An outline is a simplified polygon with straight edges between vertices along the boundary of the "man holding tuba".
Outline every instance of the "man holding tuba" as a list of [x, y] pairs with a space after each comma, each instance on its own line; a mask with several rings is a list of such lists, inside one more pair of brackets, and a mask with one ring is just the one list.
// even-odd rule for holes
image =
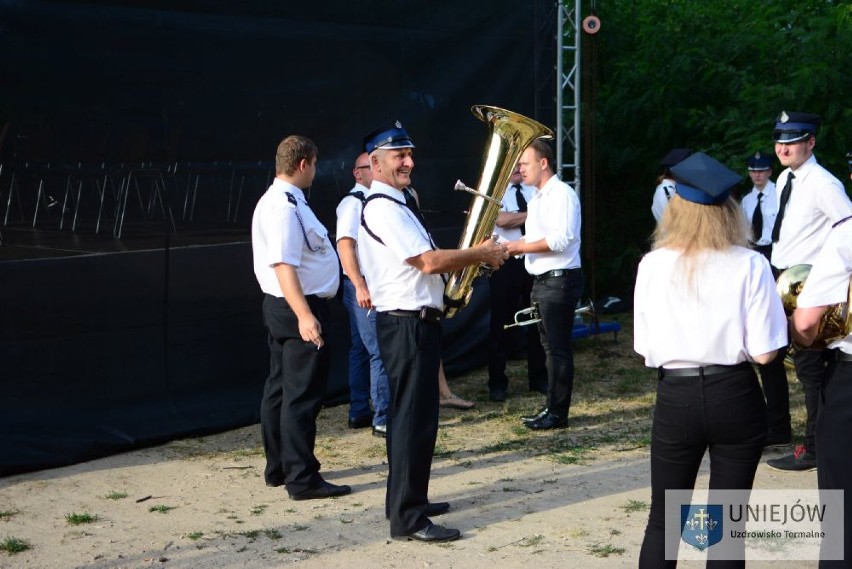
[[[820, 450], [817, 456], [817, 473], [819, 489], [844, 489], [844, 549], [847, 561], [852, 557], [852, 454], [849, 450], [849, 436], [852, 431], [852, 331], [848, 317], [843, 331], [846, 335], [829, 343], [827, 347], [829, 364], [820, 395], [820, 407], [815, 436]], [[793, 314], [792, 338], [797, 343], [809, 347], [817, 338], [823, 316], [835, 303], [846, 303], [846, 311], [850, 308], [852, 269], [852, 216], [835, 224], [821, 250], [815, 259], [802, 291], [797, 299], [797, 307]]]
[[536, 414], [521, 418], [524, 425], [533, 430], [567, 428], [574, 376], [574, 366], [571, 342], [575, 309], [584, 287], [584, 278], [581, 270], [580, 249], [581, 212], [579, 200], [574, 190], [555, 175], [553, 151], [549, 144], [540, 139], [532, 142], [518, 160], [523, 183], [537, 187], [529, 203], [524, 238], [505, 244], [510, 255], [525, 255], [525, 269], [535, 277], [530, 300], [538, 305], [541, 321], [538, 325], [542, 344], [545, 351], [548, 376], [548, 387], [545, 407]]
[[[776, 156], [784, 168], [776, 182], [778, 188], [783, 188], [778, 195], [778, 211], [772, 232], [773, 245], [771, 263], [776, 275], [793, 265], [812, 264], [823, 245], [833, 224], [852, 214], [852, 205], [840, 181], [818, 163], [813, 153], [820, 117], [814, 114], [782, 111], [776, 120], [774, 135]], [[807, 416], [804, 444], [791, 455], [767, 461], [769, 467], [786, 471], [807, 471], [816, 468], [817, 449], [815, 431], [819, 409], [819, 397], [825, 373], [825, 366], [822, 350], [798, 350], [794, 358], [796, 374], [803, 387]]]
[[400, 122], [396, 122], [366, 135], [363, 146], [370, 158], [373, 180], [363, 207], [358, 239], [359, 257], [377, 314], [376, 322], [379, 348], [388, 376], [390, 391], [386, 445], [389, 467], [386, 503], [386, 513], [390, 520], [390, 533], [394, 539], [443, 542], [460, 538], [459, 530], [433, 524], [429, 517], [446, 512], [450, 508], [448, 503], [429, 503], [427, 498], [432, 458], [437, 435], [439, 408], [437, 384], [441, 353], [441, 321], [444, 311], [444, 273], [483, 263], [499, 269], [507, 257], [506, 248], [490, 238], [475, 246], [460, 250], [437, 249], [425, 227], [417, 204], [407, 204], [403, 191], [411, 182], [414, 143]]

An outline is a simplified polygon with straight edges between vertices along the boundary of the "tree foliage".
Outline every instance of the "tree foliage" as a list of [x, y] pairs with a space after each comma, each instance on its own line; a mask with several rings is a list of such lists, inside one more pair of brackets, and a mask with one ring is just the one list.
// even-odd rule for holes
[[595, 243], [586, 243], [586, 255], [595, 254], [599, 293], [631, 295], [636, 263], [647, 246], [653, 227], [650, 204], [661, 157], [674, 147], [687, 147], [705, 152], [745, 175], [745, 158], [758, 149], [772, 152], [773, 120], [781, 110], [813, 112], [824, 117], [815, 152], [820, 162], [842, 179], [846, 178], [845, 153], [852, 148], [852, 109], [848, 106], [852, 87], [852, 4], [839, 0], [772, 0], [760, 3], [744, 0], [606, 0], [596, 3], [596, 12], [602, 22], [600, 34], [583, 36], [583, 51], [596, 50], [596, 67], [581, 70], [594, 75], [596, 97], [587, 127], [594, 130], [595, 147], [583, 151], [595, 153]]

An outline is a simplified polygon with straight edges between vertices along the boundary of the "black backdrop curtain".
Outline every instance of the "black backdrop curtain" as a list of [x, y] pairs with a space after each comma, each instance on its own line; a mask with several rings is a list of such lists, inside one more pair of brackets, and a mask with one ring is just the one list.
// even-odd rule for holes
[[[309, 197], [321, 220], [333, 231], [336, 198], [352, 186], [351, 166], [364, 134], [396, 118], [402, 121], [416, 143], [414, 183], [440, 247], [455, 247], [469, 199], [450, 190], [458, 177], [473, 185], [478, 177], [488, 129], [468, 112], [475, 103], [510, 108], [553, 126], [553, 116], [537, 116], [542, 74], [552, 74], [552, 59], [536, 58], [536, 45], [553, 40], [553, 30], [541, 27], [551, 3], [513, 1], [435, 3], [430, 1], [289, 3], [268, 1], [184, 2], [0, 2], [0, 161], [0, 197], [4, 208], [10, 192], [9, 175], [35, 163], [81, 164], [271, 162], [279, 139], [294, 132], [314, 138], [320, 149], [318, 174]], [[135, 229], [137, 237], [150, 230], [150, 241], [94, 237], [83, 244], [83, 229], [52, 236], [49, 247], [40, 241], [48, 227], [32, 227], [17, 205], [0, 252], [0, 475], [67, 464], [176, 437], [225, 429], [255, 422], [268, 359], [260, 315], [260, 295], [252, 273], [248, 225], [254, 202], [266, 186], [257, 183], [242, 196], [243, 203], [216, 243], [193, 243], [200, 227], [180, 218], [172, 236], [147, 226]], [[446, 323], [445, 362], [449, 374], [459, 373], [483, 363], [487, 287], [478, 287], [471, 308]], [[337, 305], [330, 403], [345, 398], [347, 328], [344, 311]], [[222, 213], [211, 188], [199, 177], [197, 218], [208, 242]], [[13, 196], [27, 207], [27, 195]]]

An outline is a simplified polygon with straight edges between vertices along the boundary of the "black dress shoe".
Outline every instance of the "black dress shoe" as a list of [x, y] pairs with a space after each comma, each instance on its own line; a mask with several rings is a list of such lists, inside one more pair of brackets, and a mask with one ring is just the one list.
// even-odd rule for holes
[[427, 504], [425, 513], [427, 517], [439, 516], [446, 513], [450, 510], [450, 504], [447, 502], [431, 502]]
[[523, 416], [520, 418], [523, 423], [526, 423], [537, 420], [547, 414], [550, 410], [546, 407], [542, 407], [535, 415]]
[[351, 429], [359, 429], [368, 427], [372, 425], [372, 416], [370, 415], [360, 417], [356, 418], [350, 418], [348, 421], [348, 427]]
[[351, 487], [347, 485], [335, 485], [323, 480], [318, 486], [306, 490], [295, 494], [289, 493], [291, 499], [297, 501], [315, 499], [322, 499], [341, 496], [351, 493]]
[[387, 425], [377, 425], [372, 428], [372, 434], [377, 437], [386, 438], [387, 434]]
[[422, 529], [407, 535], [391, 536], [397, 540], [413, 540], [425, 542], [445, 542], [458, 539], [461, 535], [459, 530], [438, 525], [431, 523]]
[[501, 402], [506, 400], [506, 396], [507, 394], [505, 389], [490, 389], [489, 392], [489, 400], [497, 402]]
[[568, 422], [567, 418], [561, 418], [554, 414], [549, 412], [547, 412], [542, 416], [532, 421], [526, 422], [525, 426], [534, 430], [543, 430], [564, 428], [568, 426]]

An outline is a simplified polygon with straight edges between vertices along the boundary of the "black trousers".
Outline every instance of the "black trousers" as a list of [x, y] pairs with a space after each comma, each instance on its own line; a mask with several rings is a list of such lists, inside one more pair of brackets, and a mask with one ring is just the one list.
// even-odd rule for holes
[[[766, 435], [766, 408], [754, 369], [746, 364], [730, 372], [707, 376], [677, 377], [661, 377], [658, 383], [652, 431], [651, 456], [651, 507], [639, 561], [639, 568], [676, 567], [676, 561], [665, 561], [665, 491], [671, 489], [693, 489], [704, 452], [710, 450], [710, 472], [709, 489], [751, 489]], [[744, 561], [716, 561], [707, 565], [722, 567], [744, 567]]]
[[547, 373], [544, 349], [541, 344], [537, 326], [532, 325], [505, 330], [503, 326], [514, 322], [514, 316], [517, 311], [529, 307], [533, 278], [526, 270], [523, 259], [510, 257], [499, 270], [494, 272], [489, 279], [490, 291], [491, 314], [489, 332], [488, 386], [490, 390], [507, 390], [508, 380], [505, 369], [509, 355], [517, 347], [519, 334], [526, 334], [527, 356], [527, 371], [529, 387], [534, 389], [547, 384]]
[[804, 447], [811, 453], [818, 454], [815, 434], [820, 408], [820, 395], [826, 374], [826, 363], [824, 350], [796, 350], [794, 360], [797, 377], [803, 388], [807, 415]]
[[818, 485], [821, 490], [844, 490], [844, 553], [845, 561], [822, 561], [819, 568], [852, 567], [852, 453], [849, 448], [849, 438], [852, 433], [852, 362], [833, 362], [829, 365], [821, 395], [821, 406], [816, 428], [816, 439], [820, 449], [817, 459], [817, 471]]
[[767, 408], [767, 418], [768, 440], [785, 440], [791, 438], [791, 419], [789, 407], [789, 388], [784, 360], [786, 355], [786, 349], [780, 349], [775, 359], [768, 364], [763, 365], [757, 364]]
[[545, 351], [548, 380], [547, 406], [551, 413], [563, 418], [568, 416], [572, 395], [574, 376], [574, 365], [572, 343], [572, 337], [575, 309], [583, 290], [584, 282], [583, 273], [577, 268], [562, 276], [534, 281], [531, 296], [532, 301], [538, 303], [539, 311], [542, 320], [538, 325], [542, 345]]
[[408, 535], [426, 527], [429, 522], [425, 512], [428, 501], [428, 492], [432, 459], [437, 435], [439, 411], [438, 390], [438, 373], [440, 361], [442, 330], [440, 323], [429, 323], [416, 318], [393, 316], [380, 311], [377, 315], [377, 332], [380, 352], [388, 375], [390, 391], [386, 443], [389, 468], [386, 498], [386, 514], [390, 520], [390, 532], [392, 536]]
[[[268, 331], [268, 344], [270, 352], [270, 371], [264, 387], [260, 413], [263, 443], [266, 455], [265, 479], [268, 485], [285, 485], [290, 494], [302, 492], [323, 481], [319, 474], [320, 465], [315, 456], [316, 420], [321, 408], [327, 385], [329, 348], [327, 344], [319, 351], [313, 343], [303, 341], [299, 332], [297, 317], [284, 299], [265, 295], [263, 302], [263, 318]], [[329, 310], [325, 301], [310, 295], [307, 299], [312, 311], [324, 330], [328, 330]]]

